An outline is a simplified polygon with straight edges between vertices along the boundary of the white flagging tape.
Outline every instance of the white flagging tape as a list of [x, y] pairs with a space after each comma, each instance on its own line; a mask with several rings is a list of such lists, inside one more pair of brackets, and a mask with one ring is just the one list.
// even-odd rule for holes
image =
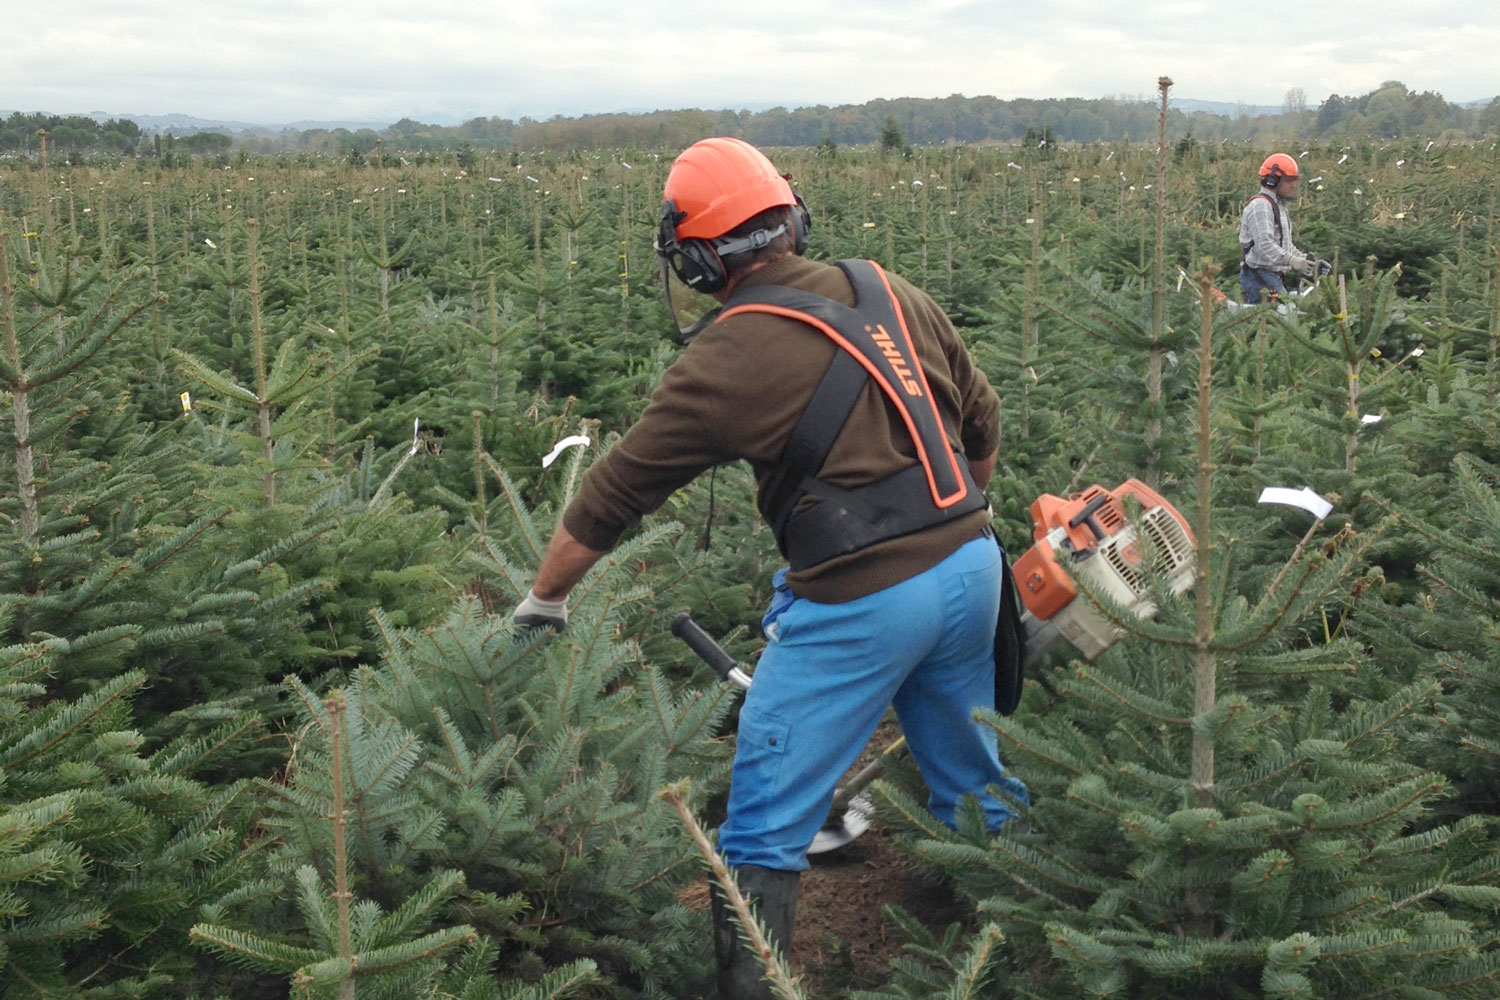
[[1271, 503], [1292, 506], [1306, 510], [1320, 520], [1325, 519], [1332, 509], [1332, 504], [1320, 495], [1306, 486], [1299, 490], [1287, 487], [1265, 487], [1257, 501], [1262, 504]]
[[553, 447], [542, 459], [542, 468], [547, 468], [567, 449], [574, 446], [589, 446], [590, 438], [584, 435], [573, 435], [558, 441]]

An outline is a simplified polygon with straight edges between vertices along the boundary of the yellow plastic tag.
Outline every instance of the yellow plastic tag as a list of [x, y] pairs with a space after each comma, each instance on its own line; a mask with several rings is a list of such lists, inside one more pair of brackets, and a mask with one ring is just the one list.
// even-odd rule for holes
[[183, 413], [186, 414], [190, 413], [192, 409], [192, 402], [190, 393], [185, 391], [180, 394], [180, 401]]

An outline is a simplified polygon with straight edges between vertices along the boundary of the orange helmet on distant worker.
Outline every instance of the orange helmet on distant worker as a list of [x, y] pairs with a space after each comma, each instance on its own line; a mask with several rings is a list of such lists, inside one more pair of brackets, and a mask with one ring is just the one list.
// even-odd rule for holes
[[1295, 178], [1299, 176], [1299, 170], [1296, 160], [1290, 155], [1283, 153], [1274, 153], [1265, 159], [1258, 170], [1262, 185], [1274, 189], [1278, 187], [1282, 178], [1287, 177]]
[[[779, 173], [765, 155], [744, 140], [717, 136], [693, 144], [674, 161], [664, 188], [659, 230], [654, 246], [660, 260], [668, 304], [681, 337], [689, 339], [711, 322], [717, 310], [703, 301], [684, 310], [681, 306], [694, 296], [712, 296], [725, 288], [730, 278], [723, 258], [766, 247], [776, 238], [790, 232], [796, 254], [805, 252], [812, 220], [803, 201], [792, 191], [788, 177]], [[787, 221], [732, 236], [726, 235], [761, 213], [780, 207], [791, 209]], [[673, 298], [674, 278], [680, 294]], [[695, 320], [685, 324], [684, 316]]]

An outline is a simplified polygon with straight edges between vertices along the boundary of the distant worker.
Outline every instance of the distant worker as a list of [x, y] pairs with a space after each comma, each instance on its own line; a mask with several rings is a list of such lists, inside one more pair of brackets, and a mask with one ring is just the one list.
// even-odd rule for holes
[[[975, 708], [996, 708], [995, 640], [1005, 567], [984, 493], [998, 456], [1000, 400], [940, 307], [927, 294], [868, 260], [843, 261], [837, 266], [804, 258], [811, 215], [763, 153], [737, 138], [710, 138], [694, 144], [675, 160], [666, 182], [656, 243], [668, 305], [680, 334], [694, 338], [661, 380], [640, 419], [588, 471], [547, 548], [531, 589], [513, 614], [517, 625], [564, 627], [570, 590], [622, 534], [697, 475], [720, 463], [746, 460], [757, 479], [758, 505], [790, 566], [774, 575], [775, 595], [762, 623], [768, 641], [741, 709], [728, 805], [718, 844], [778, 947], [789, 952], [799, 881], [808, 848], [827, 817], [839, 781], [892, 703], [930, 792], [929, 810], [950, 825], [963, 796], [976, 794], [992, 830], [1015, 816], [991, 785], [1024, 802], [1027, 788], [1001, 767], [995, 732], [973, 720]], [[727, 1000], [770, 997], [760, 961], [743, 943], [722, 897], [715, 891], [713, 913], [720, 996]]]
[[1239, 234], [1242, 257], [1240, 279], [1245, 302], [1252, 305], [1262, 302], [1264, 297], [1285, 299], [1287, 295], [1285, 279], [1289, 273], [1312, 279], [1329, 268], [1326, 262], [1320, 262], [1314, 254], [1298, 249], [1292, 239], [1292, 230], [1287, 204], [1297, 199], [1300, 181], [1297, 161], [1286, 153], [1275, 153], [1265, 159], [1259, 170], [1261, 189], [1244, 207]]

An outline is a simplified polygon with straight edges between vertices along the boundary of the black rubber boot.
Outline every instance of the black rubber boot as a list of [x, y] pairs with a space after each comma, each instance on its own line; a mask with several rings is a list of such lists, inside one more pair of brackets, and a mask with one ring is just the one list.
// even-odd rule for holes
[[[718, 992], [720, 1000], [770, 1000], [774, 995], [769, 982], [765, 978], [765, 968], [748, 944], [732, 909], [716, 881], [710, 880], [715, 953], [718, 970]], [[769, 936], [770, 942], [784, 960], [790, 951], [796, 909], [800, 872], [770, 869], [746, 864], [735, 870], [737, 883]]]

